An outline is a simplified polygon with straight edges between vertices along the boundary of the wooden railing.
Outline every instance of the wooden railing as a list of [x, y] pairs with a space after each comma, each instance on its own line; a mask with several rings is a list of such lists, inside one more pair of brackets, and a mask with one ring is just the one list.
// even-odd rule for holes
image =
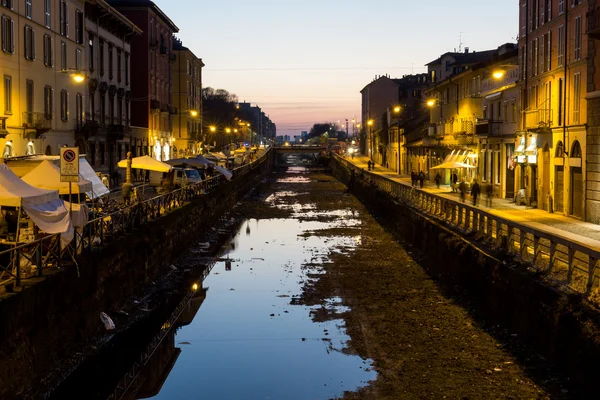
[[599, 277], [597, 263], [600, 258], [600, 251], [589, 241], [550, 227], [543, 227], [533, 222], [516, 222], [459, 201], [414, 188], [407, 184], [389, 179], [367, 171], [336, 155], [337, 162], [350, 170], [354, 169], [358, 179], [363, 179], [408, 206], [438, 220], [453, 229], [464, 234], [469, 233], [494, 249], [501, 249], [525, 263], [531, 269], [545, 276], [556, 284], [561, 284], [572, 290], [587, 294], [597, 291]]
[[[131, 232], [139, 226], [159, 218], [169, 211], [183, 206], [215, 190], [225, 183], [225, 178], [220, 174], [204, 181], [168, 192], [140, 202], [131, 204], [116, 211], [90, 220], [81, 230], [76, 230], [74, 240], [66, 247], [60, 246], [60, 234], [50, 235], [0, 252], [0, 282], [5, 285], [21, 285], [21, 279], [24, 277], [42, 276], [44, 269], [61, 267], [64, 260], [75, 263], [77, 256], [91, 251], [95, 246], [102, 246]], [[252, 163], [240, 166], [233, 170], [233, 179], [240, 179], [249, 172], [259, 167], [268, 160], [270, 148]]]

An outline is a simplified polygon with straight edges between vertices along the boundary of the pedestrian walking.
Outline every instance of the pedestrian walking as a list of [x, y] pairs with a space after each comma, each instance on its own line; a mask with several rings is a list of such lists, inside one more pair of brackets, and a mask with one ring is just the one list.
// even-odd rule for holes
[[423, 171], [420, 171], [419, 175], [418, 176], [420, 187], [422, 190], [424, 186], [424, 183], [425, 175]]
[[416, 186], [417, 176], [416, 172], [414, 170], [412, 171], [411, 172], [411, 186], [414, 187]]
[[454, 171], [451, 176], [451, 180], [452, 192], [456, 192], [458, 188], [457, 186], [458, 180], [457, 174]]
[[438, 189], [440, 188], [441, 178], [441, 176], [439, 172], [437, 172], [435, 176], [435, 182]]
[[460, 193], [460, 198], [463, 203], [465, 202], [466, 198], [466, 193], [467, 189], [466, 186], [466, 182], [462, 181], [458, 184], [458, 189]]
[[488, 184], [486, 192], [487, 194], [486, 201], [486, 205], [491, 208], [492, 207], [493, 191], [493, 186], [492, 184]]
[[471, 195], [473, 198], [473, 205], [476, 206], [477, 204], [477, 199], [480, 193], [480, 187], [476, 180], [475, 179], [471, 188]]
[[368, 170], [371, 170], [371, 160], [368, 160], [368, 164], [367, 162], [368, 166]]

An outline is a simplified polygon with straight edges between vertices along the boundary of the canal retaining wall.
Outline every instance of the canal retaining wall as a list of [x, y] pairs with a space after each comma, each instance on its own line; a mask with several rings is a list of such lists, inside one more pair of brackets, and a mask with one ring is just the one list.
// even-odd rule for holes
[[[458, 286], [468, 297], [470, 305], [475, 305], [474, 316], [488, 327], [501, 326], [543, 355], [553, 360], [569, 377], [583, 393], [596, 393], [597, 364], [600, 359], [600, 311], [580, 294], [567, 293], [553, 287], [523, 265], [503, 254], [495, 254], [474, 237], [465, 237], [464, 233], [454, 231], [443, 224], [399, 202], [380, 189], [359, 178], [353, 184], [351, 190], [387, 228], [394, 232], [397, 237], [420, 252], [422, 257], [420, 264], [426, 268], [429, 274], [451, 293], [455, 293]], [[330, 164], [335, 178], [347, 184], [350, 177], [349, 171], [333, 159]]]
[[198, 240], [203, 231], [216, 226], [218, 219], [232, 208], [270, 169], [271, 159], [241, 177], [224, 184], [214, 191], [143, 226], [127, 236], [113, 238], [109, 244], [88, 254], [80, 260], [78, 269], [75, 265], [58, 270], [50, 270], [46, 276], [28, 284], [24, 289], [2, 298], [0, 302], [0, 356], [3, 361], [0, 365], [0, 398], [5, 399], [15, 398], [39, 377], [45, 375], [52, 366], [74, 348], [83, 344], [89, 338], [103, 329], [99, 316], [100, 312], [110, 310], [130, 297], [137, 289], [150, 282], [160, 273], [179, 255]]

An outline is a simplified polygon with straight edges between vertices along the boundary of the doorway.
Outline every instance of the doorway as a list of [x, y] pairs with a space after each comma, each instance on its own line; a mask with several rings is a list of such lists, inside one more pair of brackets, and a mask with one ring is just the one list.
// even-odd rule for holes
[[540, 208], [545, 209], [543, 210], [551, 211], [548, 199], [550, 195], [550, 190], [549, 192], [550, 184], [550, 153], [549, 148], [546, 142], [542, 155], [543, 158], [542, 163], [542, 182], [541, 187]]
[[554, 207], [556, 212], [564, 213], [564, 166], [556, 166], [555, 171], [554, 197]]

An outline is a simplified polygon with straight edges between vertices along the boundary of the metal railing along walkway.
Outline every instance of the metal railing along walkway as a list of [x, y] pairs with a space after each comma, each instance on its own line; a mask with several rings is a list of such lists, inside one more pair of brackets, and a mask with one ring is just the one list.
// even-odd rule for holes
[[[198, 183], [174, 190], [137, 203], [133, 203], [114, 212], [92, 219], [80, 230], [75, 230], [74, 240], [67, 246], [63, 248], [60, 243], [60, 234], [47, 235], [39, 239], [0, 251], [0, 283], [19, 286], [23, 277], [42, 276], [45, 269], [61, 267], [65, 260], [76, 263], [77, 255], [89, 252], [95, 247], [102, 246], [131, 232], [136, 228], [144, 224], [157, 219], [172, 210], [178, 208], [215, 190], [225, 182], [225, 178], [220, 174]], [[233, 179], [239, 179], [268, 160], [269, 149], [250, 164], [243, 165], [233, 170]]]
[[564, 231], [533, 222], [517, 222], [456, 200], [418, 189], [406, 184], [367, 171], [348, 160], [336, 155], [336, 160], [342, 165], [350, 170], [355, 170], [357, 179], [361, 177], [406, 205], [426, 214], [463, 233], [471, 233], [492, 247], [504, 250], [557, 284], [565, 284], [571, 289], [582, 293], [589, 294], [598, 287], [598, 271], [597, 264], [600, 257], [600, 242], [577, 235], [571, 235]]

